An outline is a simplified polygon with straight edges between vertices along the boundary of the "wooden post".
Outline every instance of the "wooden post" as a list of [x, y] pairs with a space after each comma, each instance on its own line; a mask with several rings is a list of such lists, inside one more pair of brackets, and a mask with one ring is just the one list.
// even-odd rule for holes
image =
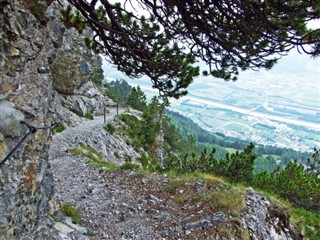
[[118, 102], [116, 106], [117, 108], [117, 117], [119, 113], [119, 105]]

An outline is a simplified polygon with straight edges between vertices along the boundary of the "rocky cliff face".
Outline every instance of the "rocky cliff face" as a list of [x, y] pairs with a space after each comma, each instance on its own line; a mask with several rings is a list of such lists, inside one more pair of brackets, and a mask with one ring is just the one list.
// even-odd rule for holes
[[[83, 36], [79, 36], [75, 30], [67, 30], [57, 19], [58, 10], [60, 6], [55, 2], [48, 0], [36, 0], [24, 1], [0, 0], [0, 162], [4, 159], [10, 151], [29, 130], [21, 121], [37, 126], [49, 125], [53, 122], [59, 121], [71, 125], [80, 120], [88, 111], [101, 113], [103, 109], [104, 98], [91, 82], [92, 75], [101, 65], [101, 58], [93, 54], [83, 46]], [[50, 129], [37, 131], [29, 136], [13, 155], [0, 169], [0, 239], [52, 239], [49, 215], [54, 208], [52, 204], [53, 182], [47, 154], [50, 143]]]

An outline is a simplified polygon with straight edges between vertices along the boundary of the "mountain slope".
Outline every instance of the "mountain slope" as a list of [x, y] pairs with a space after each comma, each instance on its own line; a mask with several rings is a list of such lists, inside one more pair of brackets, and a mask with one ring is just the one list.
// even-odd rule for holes
[[[114, 136], [108, 133], [104, 127], [103, 118], [98, 116], [95, 120], [84, 122], [76, 127], [67, 129], [63, 132], [54, 136], [49, 153], [49, 157], [54, 177], [56, 193], [60, 201], [69, 203], [77, 208], [82, 217], [81, 224], [87, 228], [91, 239], [229, 239], [294, 239], [289, 221], [288, 213], [284, 210], [253, 190], [230, 186], [220, 179], [209, 175], [170, 176], [153, 173], [148, 174], [136, 169], [126, 170], [117, 169], [106, 171], [89, 163], [93, 159], [104, 158], [118, 164], [124, 163], [124, 159], [120, 159], [125, 153], [134, 159], [139, 155], [118, 136]], [[112, 121], [115, 114], [113, 109], [108, 118], [108, 124]]]

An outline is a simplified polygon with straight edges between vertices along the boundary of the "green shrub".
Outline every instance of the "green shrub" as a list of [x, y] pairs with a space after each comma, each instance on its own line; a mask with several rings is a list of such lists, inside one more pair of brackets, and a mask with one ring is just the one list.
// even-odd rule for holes
[[253, 168], [255, 157], [255, 155], [252, 150], [254, 146], [251, 144], [245, 148], [243, 152], [238, 152], [226, 156], [226, 159], [219, 160], [214, 157], [215, 149], [208, 153], [206, 149], [200, 154], [200, 156], [194, 153], [190, 154], [187, 154], [182, 157], [172, 154], [167, 157], [164, 162], [164, 168], [168, 171], [173, 170], [179, 173], [186, 173], [199, 172], [212, 173], [226, 178], [232, 182], [251, 184], [253, 176]]
[[61, 205], [61, 209], [62, 213], [71, 218], [73, 223], [77, 224], [78, 223], [80, 222], [81, 218], [80, 214], [78, 212], [72, 205], [68, 203], [65, 203]]
[[45, 6], [42, 4], [35, 1], [32, 5], [31, 7], [30, 5], [30, 10], [31, 12], [39, 22], [45, 22], [47, 19], [45, 11], [46, 11], [46, 6]]
[[59, 133], [63, 131], [64, 131], [65, 128], [63, 124], [61, 123], [59, 123], [54, 127], [53, 132], [55, 133]]
[[311, 173], [305, 170], [303, 165], [300, 165], [296, 162], [292, 162], [286, 166], [283, 170], [277, 169], [271, 173], [261, 173], [254, 176], [254, 186], [268, 192], [273, 193], [289, 201], [294, 207], [303, 208], [307, 210], [313, 211], [319, 214], [320, 212], [320, 180], [316, 174], [309, 174]]
[[105, 90], [104, 94], [108, 96], [110, 98], [115, 102], [121, 104], [121, 103], [125, 103], [128, 97], [132, 90], [132, 87], [124, 80], [122, 79], [118, 80], [117, 78], [117, 80], [109, 82], [105, 82], [104, 84]]
[[94, 120], [94, 117], [92, 113], [91, 112], [87, 112], [84, 117], [90, 120]]
[[115, 131], [116, 129], [114, 125], [110, 123], [109, 123], [105, 126], [105, 130], [112, 135]]
[[160, 168], [158, 160], [154, 158], [149, 157], [145, 154], [142, 154], [140, 158], [138, 158], [138, 162], [140, 162], [144, 170], [148, 171], [149, 172], [153, 172], [160, 171]]
[[102, 80], [104, 79], [103, 70], [101, 67], [100, 69], [96, 70], [93, 72], [92, 81], [95, 85], [100, 86], [102, 85]]

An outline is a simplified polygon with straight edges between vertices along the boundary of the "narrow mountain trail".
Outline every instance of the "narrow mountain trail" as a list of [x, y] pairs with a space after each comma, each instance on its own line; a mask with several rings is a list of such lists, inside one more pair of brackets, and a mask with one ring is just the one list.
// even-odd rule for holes
[[[214, 223], [219, 224], [226, 221], [222, 213], [213, 213], [201, 203], [195, 204], [189, 201], [175, 201], [175, 195], [188, 194], [192, 195], [203, 188], [204, 184], [198, 181], [170, 192], [166, 189], [171, 182], [165, 175], [151, 174], [139, 177], [139, 173], [132, 170], [120, 170], [115, 172], [107, 173], [96, 167], [88, 164], [88, 159], [84, 156], [74, 156], [70, 150], [78, 146], [80, 142], [88, 143], [93, 136], [97, 136], [97, 140], [102, 132], [109, 134], [102, 128], [105, 126], [103, 117], [98, 117], [91, 121], [86, 121], [73, 128], [69, 128], [58, 134], [54, 135], [49, 154], [49, 159], [54, 177], [56, 194], [62, 203], [70, 203], [79, 211], [81, 218], [80, 225], [88, 229], [90, 239], [98, 240], [103, 239], [179, 239], [211, 239], [209, 229], [213, 230]], [[112, 110], [107, 117], [107, 121], [112, 121], [116, 114]], [[212, 239], [215, 234], [211, 234]]]
[[[86, 121], [79, 125], [73, 128], [69, 128], [60, 133], [53, 136], [53, 140], [49, 152], [49, 160], [51, 165], [55, 183], [55, 190], [57, 195], [62, 203], [70, 203], [80, 212], [82, 219], [80, 224], [87, 228], [91, 239], [153, 239], [158, 235], [153, 231], [154, 224], [148, 223], [148, 219], [144, 210], [142, 211], [144, 201], [143, 196], [138, 196], [129, 181], [125, 181], [128, 176], [125, 175], [131, 172], [122, 172], [106, 173], [87, 163], [88, 159], [84, 156], [74, 156], [70, 151], [70, 149], [77, 147], [79, 142], [86, 142], [88, 138], [97, 133], [104, 131], [103, 126], [105, 126], [103, 116], [90, 121]], [[107, 122], [113, 120], [116, 114], [114, 109], [106, 117]]]
[[[54, 134], [49, 153], [49, 159], [52, 169], [56, 195], [61, 203], [68, 203], [75, 207], [81, 216], [80, 225], [87, 229], [85, 235], [60, 238], [67, 240], [75, 240], [130, 239], [135, 240], [170, 239], [249, 239], [249, 234], [255, 239], [273, 239], [273, 223], [278, 229], [280, 216], [268, 213], [271, 204], [265, 197], [261, 197], [258, 193], [252, 192], [241, 200], [235, 207], [240, 209], [236, 215], [228, 214], [223, 194], [227, 192], [233, 196], [239, 189], [225, 185], [222, 181], [213, 177], [206, 179], [195, 178], [187, 181], [178, 177], [172, 178], [154, 173], [150, 174], [144, 174], [137, 170], [119, 170], [107, 173], [101, 169], [88, 163], [88, 157], [73, 154], [71, 149], [78, 147], [80, 142], [103, 152], [105, 156], [114, 156], [115, 151], [125, 154], [135, 150], [123, 141], [109, 134], [104, 128], [105, 124], [103, 116], [90, 121], [86, 121], [75, 127], [66, 129], [62, 133]], [[116, 115], [115, 109], [111, 109], [107, 117], [107, 122], [111, 122]], [[286, 226], [280, 226], [286, 231], [280, 231], [280, 239], [292, 239], [286, 237], [288, 231]], [[213, 196], [214, 202], [206, 196], [213, 193], [218, 194]], [[236, 198], [227, 201], [232, 206]], [[69, 231], [67, 227], [64, 231]]]

